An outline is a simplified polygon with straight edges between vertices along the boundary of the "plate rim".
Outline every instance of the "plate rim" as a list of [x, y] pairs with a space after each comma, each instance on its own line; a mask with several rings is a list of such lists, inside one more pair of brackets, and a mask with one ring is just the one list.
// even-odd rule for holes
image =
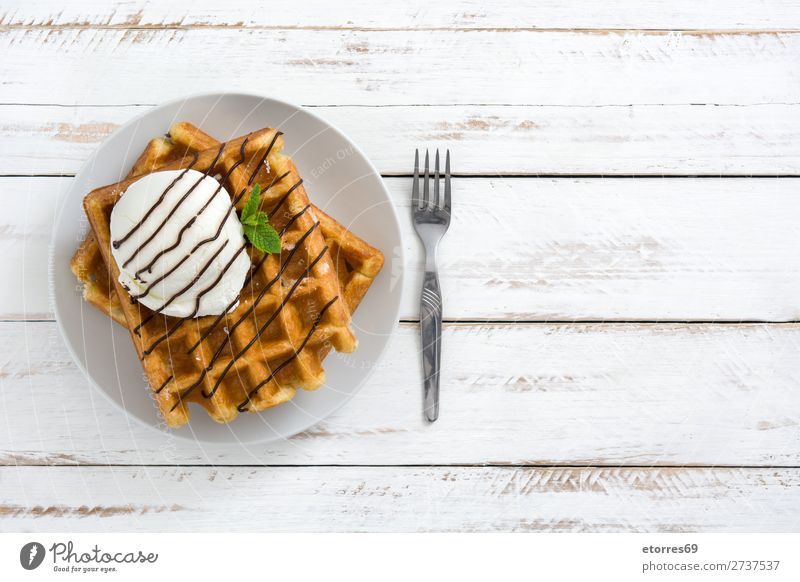
[[[48, 288], [55, 290], [56, 254], [56, 234], [61, 224], [74, 183], [78, 177], [91, 168], [98, 153], [118, 134], [160, 109], [195, 99], [217, 98], [243, 98], [270, 101], [278, 105], [293, 108], [301, 111], [334, 131], [359, 153], [372, 173], [376, 176], [389, 204], [391, 215], [396, 225], [400, 243], [394, 251], [393, 259], [399, 266], [395, 286], [399, 287], [398, 299], [394, 308], [391, 328], [385, 336], [386, 342], [375, 359], [374, 365], [369, 368], [356, 386], [323, 416], [317, 418], [300, 430], [291, 434], [279, 434], [273, 431], [262, 438], [246, 439], [237, 438], [237, 444], [241, 446], [270, 443], [291, 438], [305, 431], [333, 415], [359, 393], [379, 368], [378, 364], [385, 358], [388, 347], [398, 328], [405, 272], [405, 252], [397, 209], [381, 174], [372, 161], [352, 139], [337, 126], [307, 108], [285, 100], [258, 93], [243, 91], [210, 91], [193, 93], [159, 103], [132, 117], [118, 127], [97, 145], [76, 172], [56, 202], [56, 212], [53, 223], [48, 251]], [[130, 412], [98, 384], [81, 361], [67, 336], [62, 320], [59, 303], [53, 290], [50, 297], [58, 330], [72, 360], [95, 391], [100, 393], [111, 405], [136, 423], [161, 435], [207, 446], [226, 446], [230, 443], [202, 438], [195, 433], [180, 429], [187, 427], [170, 428], [162, 422], [149, 423], [144, 419]], [[160, 413], [155, 411], [156, 420]]]

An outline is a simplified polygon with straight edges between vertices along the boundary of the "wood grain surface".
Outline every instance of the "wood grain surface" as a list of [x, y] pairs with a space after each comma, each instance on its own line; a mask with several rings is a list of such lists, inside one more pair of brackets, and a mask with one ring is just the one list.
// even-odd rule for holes
[[[204, 91], [246, 91], [281, 94], [282, 99], [306, 105], [469, 105], [683, 105], [695, 103], [729, 105], [796, 103], [800, 72], [795, 58], [800, 47], [800, 32], [728, 32], [598, 31], [408, 30], [371, 31], [285, 29], [279, 30], [236, 28], [124, 29], [11, 27], [0, 34], [0, 78], [10, 80], [0, 86], [0, 103], [112, 105], [148, 104]], [[449, 91], [441, 91], [441, 82], [447, 76]], [[42, 88], [42, 79], [48, 79], [48, 91]]]
[[3, 500], [0, 504], [0, 522], [4, 528], [31, 531], [264, 531], [442, 531], [587, 532], [796, 531], [798, 524], [796, 510], [800, 495], [797, 471], [776, 469], [699, 469], [471, 467], [244, 467], [219, 469], [207, 467], [0, 467]]
[[[454, 180], [454, 219], [440, 250], [442, 284], [446, 299], [444, 316], [451, 320], [550, 321], [554, 320], [631, 321], [679, 320], [718, 321], [792, 321], [800, 319], [800, 234], [796, 179], [672, 179], [485, 178]], [[47, 280], [48, 249], [56, 201], [69, 178], [0, 177], [0, 194], [8, 210], [0, 218], [0, 269], [22, 284], [0, 286], [0, 320], [52, 319]], [[418, 290], [421, 284], [422, 249], [411, 224], [409, 179], [391, 178], [386, 180], [399, 214], [405, 248], [407, 273], [401, 318], [418, 319]], [[389, 269], [402, 269], [391, 249], [386, 250]]]
[[445, 325], [441, 406], [447, 411], [433, 426], [422, 420], [418, 333], [416, 324], [402, 324], [373, 380], [346, 407], [302, 435], [273, 445], [243, 446], [211, 446], [185, 440], [165, 436], [126, 418], [94, 390], [72, 362], [52, 322], [3, 323], [0, 350], [3, 422], [0, 426], [0, 464], [104, 464], [312, 464], [405, 465], [412, 464], [661, 465], [800, 466], [800, 408], [796, 396], [800, 367], [800, 325], [610, 324], [453, 324]]
[[169, 3], [137, 0], [84, 0], [79, 3], [64, 3], [57, 0], [41, 0], [0, 7], [0, 25], [11, 27], [55, 28], [66, 27], [136, 29], [141, 28], [327, 28], [342, 30], [365, 28], [394, 29], [463, 29], [499, 28], [509, 30], [549, 28], [578, 29], [735, 29], [800, 29], [800, 8], [793, 2], [786, 0], [762, 0], [757, 3], [745, 0], [697, 2], [690, 0], [674, 0], [667, 10], [663, 3], [656, 0], [610, 0], [600, 3], [589, 0], [546, 0], [530, 4], [509, 0], [497, 0], [489, 6], [478, 0], [450, 0], [438, 3], [420, 2], [385, 3], [376, 10], [374, 4], [366, 0], [339, 0], [333, 12], [326, 0], [311, 0], [295, 3], [290, 11], [271, 9], [274, 5], [266, 0], [229, 0], [223, 4], [210, 0], [174, 0]]
[[[800, 169], [800, 154], [796, 145], [800, 135], [800, 103], [790, 104], [720, 105], [687, 104], [676, 105], [504, 106], [446, 105], [432, 106], [318, 106], [311, 109], [347, 133], [358, 144], [384, 175], [408, 175], [411, 171], [409, 153], [418, 147], [433, 146], [450, 149], [457, 164], [453, 169], [458, 176], [537, 176], [580, 175], [627, 176], [699, 175], [717, 177], [725, 175], [760, 175], [769, 177], [797, 174]], [[0, 159], [0, 175], [73, 175], [96, 147], [121, 124], [148, 110], [149, 106], [43, 106], [0, 105], [0, 130], [8, 153]], [[287, 134], [288, 151], [298, 147]]]
[[[151, 1], [13, 2], [0, 6], [0, 424], [0, 531], [246, 531], [797, 531], [800, 470], [800, 326], [800, 204], [800, 67], [800, 5], [781, 0], [717, 2], [555, 1], [482, 3], [475, 0], [389, 3], [307, 1], [279, 11], [269, 2]], [[57, 200], [81, 164], [113, 129], [152, 106], [190, 93], [221, 90], [265, 93], [312, 108], [356, 141], [384, 174], [401, 218], [407, 273], [399, 332], [372, 383], [336, 415], [288, 441], [261, 447], [210, 447], [153, 432], [129, 419], [94, 390], [71, 361], [53, 319], [47, 279], [48, 248]], [[440, 251], [446, 315], [442, 417], [433, 427], [422, 422], [416, 318], [421, 254], [408, 217], [409, 163], [414, 147], [450, 147], [455, 163], [455, 217]]]

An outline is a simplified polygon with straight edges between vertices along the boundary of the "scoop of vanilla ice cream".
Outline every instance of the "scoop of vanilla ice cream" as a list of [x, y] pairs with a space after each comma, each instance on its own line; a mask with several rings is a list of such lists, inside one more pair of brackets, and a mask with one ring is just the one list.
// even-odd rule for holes
[[195, 170], [175, 170], [151, 173], [131, 184], [113, 207], [110, 224], [113, 256], [120, 270], [119, 281], [142, 304], [165, 315], [177, 317], [197, 317], [222, 314], [238, 298], [251, 263], [244, 247], [243, 229], [235, 211], [230, 209], [230, 195], [218, 181]]

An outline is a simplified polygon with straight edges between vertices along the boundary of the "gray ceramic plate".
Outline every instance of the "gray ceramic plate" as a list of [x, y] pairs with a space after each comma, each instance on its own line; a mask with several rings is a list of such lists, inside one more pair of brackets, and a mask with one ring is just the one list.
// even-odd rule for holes
[[168, 430], [157, 412], [127, 331], [84, 302], [69, 267], [69, 260], [88, 227], [82, 208], [82, 199], [91, 189], [121, 180], [151, 137], [165, 133], [173, 121], [190, 121], [219, 139], [228, 139], [267, 126], [280, 128], [285, 134], [286, 152], [293, 156], [313, 202], [385, 254], [387, 262], [352, 320], [360, 345], [354, 354], [340, 355], [333, 352], [325, 361], [327, 384], [315, 392], [300, 391], [291, 402], [258, 414], [243, 414], [230, 425], [217, 425], [199, 406], [190, 406], [191, 423], [170, 433], [203, 442], [255, 443], [285, 438], [309, 428], [338, 409], [363, 386], [380, 361], [397, 322], [402, 288], [402, 244], [396, 211], [380, 175], [367, 158], [343, 133], [312, 113], [290, 104], [256, 95], [219, 93], [194, 96], [161, 105], [126, 123], [108, 138], [82, 167], [61, 200], [52, 240], [50, 278], [56, 315], [61, 332], [73, 356], [92, 384], [126, 413], [156, 430]]

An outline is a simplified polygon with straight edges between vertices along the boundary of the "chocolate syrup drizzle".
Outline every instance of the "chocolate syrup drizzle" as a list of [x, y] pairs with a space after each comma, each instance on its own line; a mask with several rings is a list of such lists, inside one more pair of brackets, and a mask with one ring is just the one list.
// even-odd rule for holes
[[175, 376], [171, 375], [161, 384], [159, 388], [154, 391], [157, 395], [158, 394], [164, 390], [164, 389], [173, 378]]
[[[149, 355], [154, 349], [158, 345], [168, 338], [180, 328], [183, 323], [194, 316], [195, 314], [182, 318], [171, 328], [167, 330], [165, 334], [156, 339], [147, 349], [143, 350], [143, 357]], [[187, 353], [191, 353], [213, 330], [217, 325], [240, 300], [241, 292], [226, 308], [217, 318], [203, 335]], [[239, 194], [229, 207], [228, 213], [230, 213], [244, 193], [254, 180], [259, 168], [257, 166], [249, 179], [247, 187], [243, 188]], [[243, 285], [244, 288], [250, 280], [254, 272], [258, 270], [266, 259], [268, 255], [264, 254], [257, 265], [248, 274]], [[286, 230], [301, 214], [305, 212], [310, 205], [289, 220], [279, 234], [282, 236]], [[142, 321], [140, 325], [133, 331], [139, 336], [139, 329], [155, 317], [155, 313], [152, 313]], [[273, 186], [280, 178], [275, 178], [271, 183], [267, 190]], [[262, 164], [269, 150], [264, 154], [258, 164]], [[222, 230], [220, 225], [218, 231]], [[201, 241], [202, 244], [207, 241]]]
[[133, 332], [137, 333], [146, 322], [167, 307], [176, 299], [186, 292], [195, 284], [196, 284], [230, 241], [226, 240], [220, 246], [191, 281], [179, 291], [175, 293], [169, 298], [159, 307], [153, 311], [147, 318], [134, 328]]
[[[297, 183], [290, 187], [287, 191], [281, 198], [269, 213], [270, 216], [274, 215], [276, 211], [280, 208], [287, 199], [291, 193], [303, 183], [303, 181], [301, 178]], [[291, 172], [285, 172], [284, 176], [290, 173]]]
[[237, 406], [237, 410], [241, 413], [245, 412], [252, 399], [260, 390], [263, 386], [267, 384], [286, 366], [299, 356], [306, 346], [311, 337], [319, 325], [326, 311], [340, 296], [336, 296], [327, 303], [320, 311], [300, 346], [295, 351], [293, 355], [288, 358], [275, 368], [266, 379], [262, 381], [258, 384], [247, 394], [247, 398]]
[[[187, 255], [160, 277], [149, 284], [140, 294], [130, 296], [131, 302], [134, 303], [143, 297], [147, 296], [154, 286], [165, 279], [179, 268], [184, 263], [198, 250], [203, 246], [208, 243], [218, 239], [234, 205], [230, 205], [217, 228], [214, 235], [203, 240], [196, 244]], [[135, 276], [145, 270], [150, 270], [158, 258], [164, 254], [172, 250], [178, 246], [186, 229], [191, 226], [195, 219], [206, 209], [210, 202], [222, 188], [222, 182], [206, 204], [181, 230], [178, 237], [177, 244], [159, 253], [151, 262], [148, 266], [138, 271]], [[242, 145], [241, 155], [240, 160], [233, 165], [226, 175], [223, 180], [227, 180], [236, 167], [244, 161], [244, 144], [247, 140]]]
[[[252, 304], [240, 317], [228, 331], [228, 339], [239, 326], [255, 309], [269, 290], [280, 278], [287, 267], [297, 249], [314, 230], [321, 224], [317, 222], [299, 239], [296, 245], [289, 254], [286, 260], [282, 265], [278, 273], [266, 284]], [[216, 350], [209, 364], [207, 365], [206, 370], [210, 371], [217, 360], [223, 351], [226, 342], [223, 340]], [[307, 275], [306, 272], [301, 279]], [[315, 264], [319, 258], [314, 261]]]
[[[265, 161], [281, 132], [276, 132], [265, 152], [252, 172], [246, 185], [231, 203], [225, 215], [221, 221], [214, 235], [201, 241], [182, 259], [172, 268], [161, 277], [154, 281], [141, 293], [131, 297], [131, 301], [135, 302], [142, 297], [147, 295], [156, 283], [161, 281], [174, 272], [195, 252], [204, 245], [217, 239], [228, 217], [244, 194], [253, 182], [261, 166]], [[243, 140], [240, 150], [240, 158], [227, 173], [223, 181], [228, 179], [232, 173], [244, 160], [245, 146], [250, 137]], [[142, 353], [147, 356], [158, 343], [166, 339], [179, 328], [183, 320], [182, 320]], [[134, 328], [134, 333], [140, 336], [140, 329], [155, 317], [156, 313], [151, 313]], [[218, 160], [225, 145], [224, 142], [205, 175], [209, 174]], [[181, 231], [178, 238], [178, 245], [185, 229], [192, 225], [193, 219]], [[213, 198], [221, 190], [222, 182], [211, 197]], [[227, 311], [238, 301], [238, 297], [228, 307]], [[209, 200], [200, 212], [204, 211], [210, 202]], [[149, 264], [150, 268], [158, 257]], [[196, 153], [192, 164], [198, 158]]]
[[177, 323], [161, 337], [154, 341], [148, 349], [143, 352], [143, 357], [148, 356], [156, 346], [166, 339], [180, 327], [187, 320], [195, 317], [199, 310], [200, 304], [200, 299], [207, 293], [217, 286], [239, 255], [245, 250], [247, 244], [243, 244], [230, 259], [218, 276], [213, 282], [199, 293], [196, 298], [195, 307], [191, 314], [183, 318], [179, 319]]
[[[241, 294], [235, 301], [231, 303], [225, 311], [216, 318], [214, 322], [206, 329], [198, 340], [187, 350], [187, 354], [191, 354], [214, 330], [219, 323], [230, 311], [233, 306], [240, 298]], [[265, 253], [248, 274], [243, 285], [243, 289], [250, 282], [254, 273], [258, 272], [269, 255]], [[286, 230], [302, 215], [310, 208], [310, 203], [288, 221], [279, 234], [282, 237]], [[287, 260], [290, 260], [293, 255], [294, 248]], [[261, 293], [254, 304], [261, 300]], [[308, 233], [299, 239], [302, 242]], [[270, 281], [265, 289], [275, 282]], [[237, 321], [233, 328], [237, 327], [240, 321]], [[280, 268], [282, 273], [285, 267]], [[295, 249], [298, 247], [296, 243]], [[262, 294], [266, 291], [262, 290]]]
[[[138, 279], [140, 274], [146, 271], [151, 272], [154, 265], [161, 257], [180, 246], [183, 236], [194, 224], [199, 216], [209, 207], [211, 203], [223, 187], [223, 182], [228, 180], [233, 171], [244, 162], [245, 156], [245, 148], [248, 138], [245, 138], [241, 144], [240, 157], [231, 167], [223, 178], [219, 183], [217, 187], [198, 212], [181, 228], [175, 241], [172, 245], [156, 254], [154, 258], [145, 266], [140, 269], [135, 273], [134, 277]], [[203, 242], [214, 241], [219, 235], [230, 211], [230, 209], [226, 214], [215, 236]], [[190, 253], [190, 255], [203, 245], [201, 244], [194, 247]]]
[[113, 247], [117, 249], [141, 227], [149, 217], [163, 201], [168, 193], [177, 182], [181, 180], [186, 173], [193, 167], [198, 160], [198, 154], [195, 153], [192, 161], [167, 187], [162, 193], [156, 202], [145, 214], [139, 223], [133, 226], [129, 232], [121, 238], [112, 242]]
[[[203, 393], [204, 398], [212, 398], [222, 381], [232, 367], [255, 343], [270, 324], [275, 320], [301, 283], [310, 273], [313, 268], [322, 258], [329, 248], [326, 245], [319, 254], [296, 281], [284, 297], [282, 301], [277, 308], [263, 325], [257, 330], [255, 335], [226, 365], [216, 380], [211, 392], [207, 394]], [[213, 365], [205, 368], [197, 380], [180, 395], [181, 400], [192, 393], [202, 382]]]
[[[205, 398], [212, 398], [227, 373], [240, 358], [252, 347], [272, 322], [276, 319], [297, 289], [328, 250], [326, 245], [295, 282], [266, 322], [260, 327], [253, 338], [228, 362], [209, 393], [201, 392]], [[253, 182], [281, 132], [277, 132], [249, 178], [247, 185], [233, 200], [214, 235], [198, 243], [189, 253], [163, 275], [148, 285], [145, 291], [130, 298], [134, 302], [148, 294], [152, 287], [173, 273], [199, 248], [219, 238], [225, 222]], [[247, 395], [247, 399], [237, 406], [238, 412], [244, 412], [255, 395], [302, 352], [319, 325], [325, 313], [338, 298], [337, 295], [321, 309], [298, 349], [271, 372], [270, 376], [254, 387]], [[246, 244], [238, 249], [215, 280], [197, 295], [193, 313], [179, 321], [142, 353], [144, 358], [173, 333], [186, 321], [194, 317], [199, 310], [201, 298], [219, 284], [225, 274], [245, 248]], [[316, 223], [299, 239], [281, 266], [277, 275], [265, 285], [251, 306], [233, 325], [226, 339], [229, 344], [231, 335], [245, 319], [252, 313], [271, 287], [278, 282], [298, 248], [321, 223]], [[123, 264], [123, 269], [151, 242], [195, 188], [215, 167], [226, 145], [222, 143], [214, 159], [204, 174], [175, 205], [155, 231]], [[169, 191], [197, 162], [199, 154], [195, 153], [192, 162], [164, 191], [154, 205], [126, 235], [112, 243], [116, 249], [136, 232], [163, 201]], [[175, 294], [133, 329], [137, 336], [143, 326], [196, 283], [230, 241], [225, 241], [189, 285]], [[158, 259], [180, 245], [183, 235], [194, 223], [222, 188], [221, 183], [201, 209], [179, 232], [176, 242], [168, 248], [158, 253], [150, 263], [134, 275], [138, 277], [143, 271], [150, 271]], [[181, 393], [178, 400], [172, 407], [171, 412], [200, 385], [223, 351], [226, 340], [222, 340], [210, 362], [193, 385]], [[240, 299], [241, 293], [217, 318], [187, 353], [193, 352], [210, 334]], [[301, 178], [277, 202], [269, 214], [273, 215], [302, 183]], [[227, 180], [235, 169], [244, 162], [246, 144], [249, 137], [241, 143], [240, 159], [228, 170], [223, 180]], [[290, 218], [280, 232], [280, 237], [311, 206], [307, 206]], [[244, 285], [251, 281], [253, 274], [259, 270], [268, 256], [265, 253], [248, 275]], [[159, 394], [175, 378], [171, 374], [154, 393]], [[287, 172], [273, 179], [265, 192], [292, 172]]]
[[[170, 211], [161, 223], [149, 237], [140, 245], [135, 249], [133, 253], [122, 265], [123, 269], [152, 241], [182, 204], [194, 190], [209, 174], [215, 166], [226, 144], [222, 143], [214, 159], [208, 168], [203, 174], [180, 199]], [[141, 220], [137, 225], [138, 226], [145, 221]]]
[[313, 268], [322, 258], [329, 248], [326, 245], [319, 254], [292, 286], [283, 299], [276, 310], [272, 313], [268, 319], [257, 331], [254, 337], [236, 354], [232, 360], [228, 362], [222, 372], [218, 377], [211, 392], [203, 395], [207, 398], [213, 397], [230, 368], [252, 347], [271, 323], [276, 319], [293, 295], [296, 290]]

